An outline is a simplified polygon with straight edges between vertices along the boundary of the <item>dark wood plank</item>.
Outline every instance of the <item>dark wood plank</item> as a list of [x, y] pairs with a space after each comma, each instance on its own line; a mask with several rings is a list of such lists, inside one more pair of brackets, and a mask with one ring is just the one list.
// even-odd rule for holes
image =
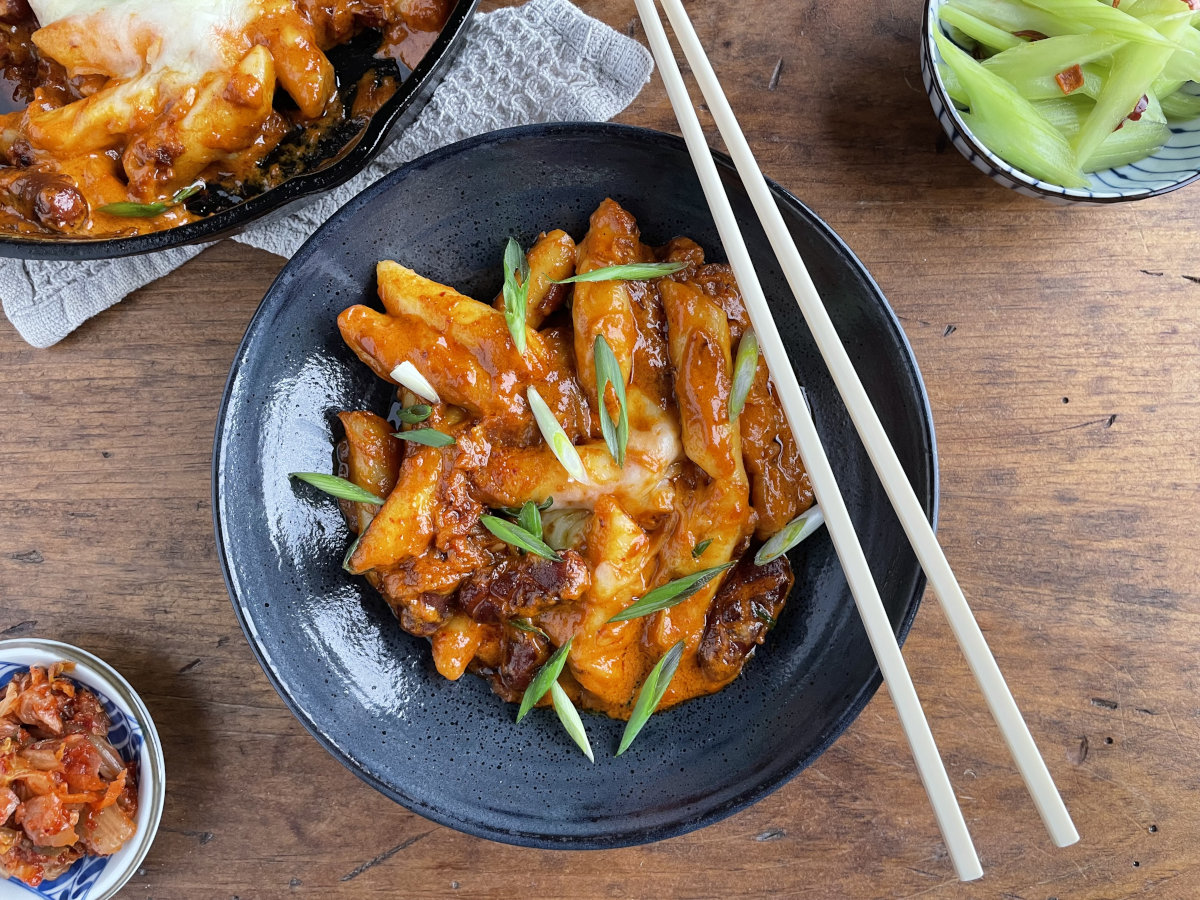
[[[0, 633], [48, 635], [86, 646], [113, 662], [138, 685], [163, 731], [171, 785], [162, 832], [129, 896], [187, 898], [318, 896], [830, 897], [1189, 898], [1200, 876], [1199, 669], [1194, 645], [1200, 629], [1200, 528], [1195, 514], [1200, 467], [1200, 265], [1195, 259], [1196, 191], [1102, 209], [1056, 208], [992, 186], [944, 143], [920, 85], [917, 50], [919, 4], [846, 5], [738, 0], [689, 6], [764, 168], [830, 222], [867, 264], [902, 319], [930, 387], [942, 467], [941, 538], [1084, 836], [1076, 848], [1052, 849], [931, 597], [919, 615], [905, 651], [988, 872], [983, 882], [964, 888], [955, 883], [887, 697], [882, 693], [817, 764], [759, 805], [701, 832], [652, 846], [600, 853], [535, 852], [471, 839], [408, 813], [367, 788], [325, 754], [286, 710], [255, 663], [232, 614], [215, 557], [209, 496], [210, 449], [218, 397], [244, 325], [282, 261], [235, 244], [220, 245], [96, 319], [49, 352], [32, 350], [0, 324], [0, 385], [5, 414], [0, 439]], [[673, 116], [656, 79], [622, 120], [675, 131]], [[582, 7], [640, 38], [631, 0], [583, 0]]]

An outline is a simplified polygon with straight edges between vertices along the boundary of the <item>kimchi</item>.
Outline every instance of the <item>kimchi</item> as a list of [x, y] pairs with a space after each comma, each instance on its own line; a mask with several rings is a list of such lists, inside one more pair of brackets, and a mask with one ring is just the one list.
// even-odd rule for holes
[[124, 761], [108, 739], [111, 721], [96, 695], [64, 675], [73, 669], [72, 663], [58, 662], [47, 668], [37, 666], [13, 676], [0, 699], [0, 876], [15, 877], [34, 887], [57, 878], [84, 855], [112, 855], [136, 832], [137, 782], [135, 765]]

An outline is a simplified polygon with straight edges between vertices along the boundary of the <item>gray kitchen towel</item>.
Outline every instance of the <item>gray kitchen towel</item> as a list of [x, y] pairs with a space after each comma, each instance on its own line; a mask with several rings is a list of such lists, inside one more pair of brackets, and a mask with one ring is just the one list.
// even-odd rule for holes
[[[315, 229], [350, 198], [388, 172], [425, 153], [458, 140], [495, 129], [531, 123], [581, 120], [606, 121], [627, 108], [649, 79], [654, 64], [643, 46], [582, 12], [566, 0], [530, 0], [525, 5], [478, 15], [471, 25], [461, 51], [420, 116], [359, 175], [289, 215], [253, 226], [233, 239], [289, 258]], [[56, 343], [89, 318], [110, 307], [135, 290], [175, 269], [205, 248], [201, 244], [123, 259], [74, 262], [0, 260], [0, 294], [5, 314], [25, 340], [38, 348]]]

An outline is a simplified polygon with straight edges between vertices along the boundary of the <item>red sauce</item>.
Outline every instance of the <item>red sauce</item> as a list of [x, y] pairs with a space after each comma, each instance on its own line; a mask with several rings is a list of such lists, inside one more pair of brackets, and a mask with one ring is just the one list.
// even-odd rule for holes
[[111, 722], [95, 694], [63, 676], [74, 664], [59, 662], [47, 668], [35, 666], [14, 676], [0, 697], [0, 877], [15, 877], [34, 887], [58, 877], [84, 855], [111, 855], [136, 832], [137, 780], [133, 765], [123, 761], [107, 739]]

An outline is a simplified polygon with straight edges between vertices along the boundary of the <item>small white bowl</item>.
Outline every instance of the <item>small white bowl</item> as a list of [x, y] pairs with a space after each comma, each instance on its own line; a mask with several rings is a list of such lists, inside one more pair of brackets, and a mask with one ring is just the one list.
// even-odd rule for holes
[[[936, 116], [953, 144], [974, 166], [998, 183], [1027, 196], [1063, 203], [1107, 203], [1143, 199], [1174, 191], [1200, 178], [1200, 119], [1171, 123], [1172, 135], [1165, 146], [1153, 155], [1137, 162], [1088, 174], [1089, 186], [1085, 188], [1070, 188], [1040, 180], [1011, 165], [993, 153], [977, 138], [962, 119], [945, 89], [937, 64], [942, 59], [934, 40], [935, 29], [939, 28], [938, 13], [945, 0], [927, 0], [922, 30], [921, 49], [922, 80]], [[1191, 83], [1186, 89], [1200, 94], [1200, 86]]]
[[159, 737], [149, 713], [139, 696], [118, 672], [94, 655], [68, 644], [44, 639], [0, 639], [0, 689], [16, 674], [32, 665], [46, 666], [59, 661], [73, 662], [76, 668], [67, 675], [96, 694], [113, 722], [108, 739], [126, 760], [136, 759], [138, 763], [138, 805], [136, 834], [114, 855], [107, 857], [87, 856], [79, 860], [62, 876], [35, 889], [16, 879], [0, 880], [0, 900], [30, 900], [34, 896], [55, 900], [108, 900], [116, 895], [141, 865], [155, 837], [163, 810], [165, 795], [165, 766]]

